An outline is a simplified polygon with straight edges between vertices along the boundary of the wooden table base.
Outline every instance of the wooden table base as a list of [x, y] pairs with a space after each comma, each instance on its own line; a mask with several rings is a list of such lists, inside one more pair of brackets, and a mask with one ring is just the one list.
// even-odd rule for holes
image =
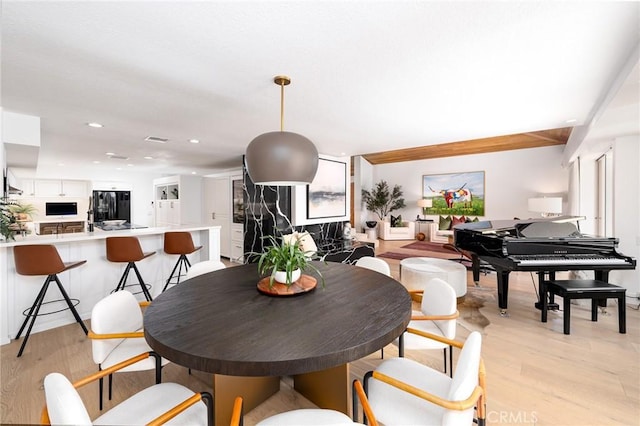
[[319, 407], [324, 408], [333, 409], [349, 415], [349, 403], [348, 399], [349, 383], [349, 368], [347, 363], [339, 366], [325, 370], [293, 376], [294, 380], [294, 389]]
[[[213, 378], [213, 387], [215, 406], [214, 416], [216, 425], [228, 425], [230, 421], [234, 399], [240, 395], [243, 399], [243, 412], [248, 412], [259, 405], [280, 390], [280, 377], [252, 377], [230, 376], [215, 374]], [[349, 385], [349, 372], [348, 363], [330, 369], [293, 376], [295, 390], [319, 407], [337, 410], [350, 415], [348, 397]]]
[[216, 374], [213, 376], [214, 408], [215, 425], [229, 425], [232, 413], [234, 400], [238, 396], [243, 397], [243, 406], [244, 412], [248, 412], [266, 400], [271, 396], [279, 391], [280, 387], [280, 377], [253, 377], [231, 376]]

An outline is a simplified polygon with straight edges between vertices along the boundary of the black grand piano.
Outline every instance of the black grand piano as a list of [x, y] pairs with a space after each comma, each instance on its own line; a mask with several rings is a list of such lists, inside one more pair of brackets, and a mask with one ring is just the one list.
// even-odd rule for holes
[[[616, 269], [635, 269], [637, 260], [616, 252], [617, 238], [591, 236], [580, 233], [577, 222], [581, 217], [562, 216], [548, 218], [521, 220], [484, 221], [457, 225], [454, 229], [455, 247], [472, 253], [472, 266], [475, 281], [479, 275], [480, 262], [485, 262], [493, 267], [497, 274], [498, 302], [501, 314], [506, 315], [507, 310], [509, 275], [511, 271], [530, 271], [537, 272], [539, 280], [554, 280], [556, 271], [587, 270], [594, 270], [596, 280], [608, 282], [609, 271]], [[535, 306], [541, 308], [540, 300]]]

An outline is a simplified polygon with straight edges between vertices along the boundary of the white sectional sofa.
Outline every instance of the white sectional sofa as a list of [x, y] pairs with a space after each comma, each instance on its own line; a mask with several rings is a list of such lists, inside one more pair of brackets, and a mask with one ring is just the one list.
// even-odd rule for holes
[[386, 221], [379, 221], [378, 226], [379, 238], [383, 240], [411, 240], [415, 239], [415, 226], [414, 222], [405, 221], [401, 223], [405, 226], [399, 227], [391, 227], [390, 222]]

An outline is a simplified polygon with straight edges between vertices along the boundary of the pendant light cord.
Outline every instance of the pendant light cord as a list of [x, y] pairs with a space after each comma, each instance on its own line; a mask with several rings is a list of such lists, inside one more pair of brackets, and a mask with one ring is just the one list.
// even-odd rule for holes
[[284, 84], [285, 86], [284, 81], [281, 81], [281, 85], [280, 83], [281, 89], [281, 123], [280, 130], [283, 131], [284, 129]]

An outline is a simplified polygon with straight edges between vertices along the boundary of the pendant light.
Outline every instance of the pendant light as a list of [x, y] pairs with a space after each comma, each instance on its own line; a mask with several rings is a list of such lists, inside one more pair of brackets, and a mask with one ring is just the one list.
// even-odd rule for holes
[[269, 132], [260, 135], [253, 139], [246, 149], [245, 162], [251, 180], [257, 185], [284, 186], [310, 184], [314, 179], [318, 165], [318, 151], [312, 142], [304, 136], [296, 133], [284, 131], [283, 127], [284, 113], [284, 86], [289, 85], [291, 81], [288, 76], [276, 76], [273, 82], [281, 87], [281, 112], [280, 131]]

